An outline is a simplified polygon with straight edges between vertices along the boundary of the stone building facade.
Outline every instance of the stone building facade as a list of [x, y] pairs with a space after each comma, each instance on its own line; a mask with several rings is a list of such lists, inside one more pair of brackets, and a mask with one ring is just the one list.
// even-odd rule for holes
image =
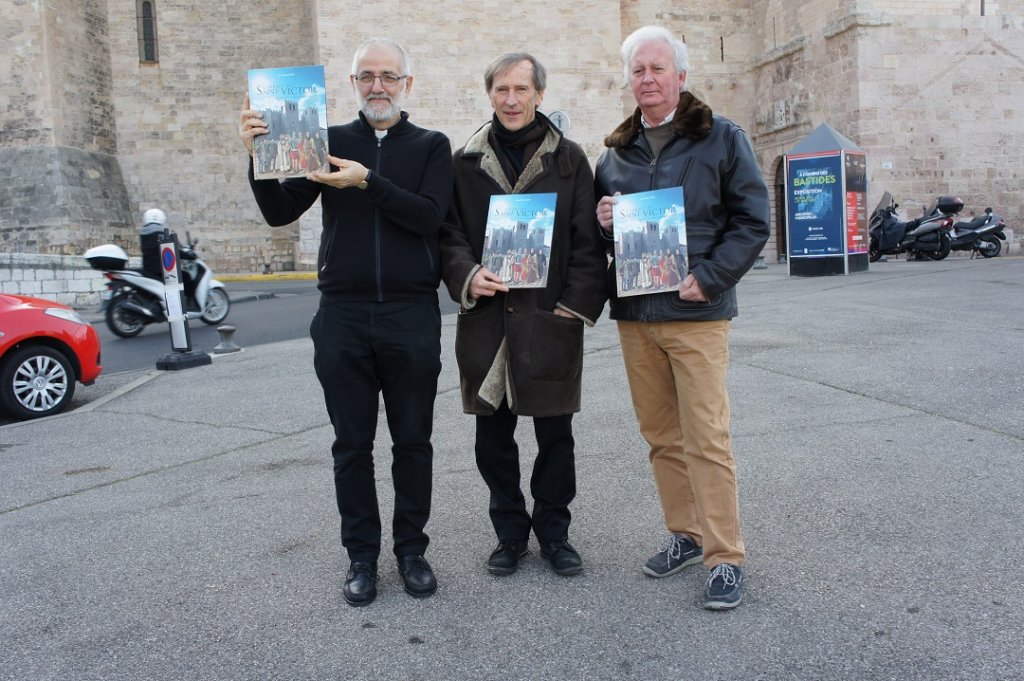
[[[937, 194], [956, 193], [975, 211], [993, 205], [1013, 227], [1023, 218], [1020, 149], [1024, 144], [1024, 0], [689, 0], [558, 0], [517, 3], [393, 0], [364, 5], [335, 0], [185, 2], [181, 0], [3, 0], [6, 44], [0, 61], [0, 252], [75, 255], [98, 243], [117, 242], [136, 254], [136, 224], [144, 208], [163, 207], [174, 229], [201, 237], [200, 249], [217, 272], [255, 272], [312, 268], [319, 234], [317, 207], [295, 225], [271, 229], [262, 221], [249, 192], [237, 123], [248, 68], [323, 63], [328, 75], [330, 120], [350, 121], [356, 108], [347, 77], [354, 48], [369, 35], [386, 34], [409, 46], [416, 80], [406, 106], [417, 124], [445, 131], [457, 148], [491, 114], [482, 84], [483, 67], [498, 53], [519, 48], [533, 52], [550, 70], [543, 111], [566, 111], [571, 121], [570, 134], [596, 162], [603, 137], [632, 109], [616, 51], [623, 38], [639, 26], [658, 22], [684, 37], [691, 50], [690, 90], [750, 132], [768, 184], [781, 184], [781, 156], [824, 121], [867, 151], [870, 205], [888, 188], [911, 212]], [[782, 231], [765, 248], [771, 260], [782, 248]], [[150, 61], [139, 37], [152, 37]]]

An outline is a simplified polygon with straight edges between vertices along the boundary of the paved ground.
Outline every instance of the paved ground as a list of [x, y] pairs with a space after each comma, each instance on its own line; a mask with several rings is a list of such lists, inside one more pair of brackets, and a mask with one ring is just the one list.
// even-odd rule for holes
[[[311, 343], [300, 339], [217, 357], [211, 366], [180, 372], [142, 372], [85, 407], [52, 419], [0, 428], [0, 679], [1024, 679], [1023, 577], [1024, 471], [1024, 258], [1000, 258], [990, 261], [886, 262], [849, 277], [789, 278], [782, 265], [751, 273], [741, 285], [741, 316], [733, 323], [730, 383], [748, 562], [746, 603], [733, 613], [709, 613], [699, 608], [703, 567], [657, 582], [640, 574], [639, 564], [663, 540], [656, 494], [630, 406], [614, 324], [605, 320], [587, 334], [584, 410], [576, 419], [579, 487], [572, 536], [588, 567], [578, 578], [558, 578], [541, 563], [535, 546], [519, 574], [493, 579], [482, 567], [493, 541], [486, 517], [486, 493], [471, 458], [472, 419], [460, 413], [453, 350], [453, 318], [445, 318], [441, 387], [436, 406], [435, 490], [429, 555], [442, 585], [434, 599], [416, 601], [402, 593], [393, 561], [382, 561], [381, 595], [368, 609], [347, 608], [339, 592], [344, 571], [329, 465], [331, 432], [311, 368]], [[390, 514], [389, 442], [382, 414], [378, 472], [384, 514]], [[522, 425], [524, 459], [533, 452], [528, 421]]]

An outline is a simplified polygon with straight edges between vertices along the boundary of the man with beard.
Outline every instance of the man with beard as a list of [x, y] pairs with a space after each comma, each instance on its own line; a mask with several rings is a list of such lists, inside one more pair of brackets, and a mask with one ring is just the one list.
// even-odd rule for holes
[[[328, 129], [329, 153], [330, 169], [283, 181], [255, 181], [250, 162], [248, 180], [263, 216], [272, 227], [294, 222], [320, 197], [323, 227], [318, 260], [318, 284], [322, 300], [309, 328], [315, 349], [314, 364], [336, 437], [332, 447], [337, 506], [341, 517], [341, 539], [351, 562], [342, 593], [351, 606], [365, 606], [376, 598], [381, 531], [372, 455], [380, 392], [383, 396], [393, 445], [392, 473], [395, 490], [393, 548], [406, 592], [417, 598], [433, 595], [438, 584], [424, 553], [429, 541], [424, 531], [431, 504], [433, 408], [440, 368], [439, 231], [451, 198], [452, 169], [450, 144], [443, 134], [414, 126], [400, 106], [413, 83], [406, 51], [392, 40], [377, 38], [365, 42], [355, 53], [350, 81], [360, 107], [357, 120]], [[250, 109], [247, 102], [241, 114], [240, 135], [252, 155], [252, 138], [268, 130], [259, 112]]]

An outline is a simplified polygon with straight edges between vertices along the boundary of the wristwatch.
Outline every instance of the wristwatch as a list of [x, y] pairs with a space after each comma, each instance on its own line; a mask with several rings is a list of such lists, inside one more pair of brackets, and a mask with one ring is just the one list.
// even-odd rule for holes
[[361, 190], [367, 189], [368, 185], [368, 181], [370, 178], [370, 171], [368, 171], [364, 179], [358, 183], [357, 183], [356, 187]]

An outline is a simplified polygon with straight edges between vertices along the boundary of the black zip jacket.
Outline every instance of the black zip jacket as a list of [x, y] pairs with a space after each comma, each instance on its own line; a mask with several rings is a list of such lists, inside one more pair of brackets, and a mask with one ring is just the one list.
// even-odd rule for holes
[[371, 171], [367, 189], [350, 188], [338, 189], [299, 178], [283, 180], [254, 180], [251, 158], [248, 177], [252, 191], [265, 220], [273, 227], [294, 223], [320, 196], [322, 208], [322, 229], [318, 263], [318, 286], [326, 301], [436, 301], [440, 279], [439, 240], [440, 226], [448, 210], [452, 192], [452, 168], [450, 142], [444, 134], [414, 126], [404, 111], [399, 122], [380, 141], [362, 114], [349, 124], [328, 127], [328, 142], [331, 155], [360, 162]]
[[[617, 298], [613, 268], [609, 268], [611, 318], [636, 321], [701, 320], [731, 319], [738, 313], [735, 286], [753, 264], [770, 235], [768, 193], [751, 144], [745, 132], [730, 120], [712, 114], [708, 106], [684, 91], [671, 124], [674, 135], [655, 159], [642, 131], [639, 109], [604, 140], [607, 148], [598, 160], [595, 176], [596, 198], [678, 186], [683, 186], [689, 269], [701, 285], [707, 302], [683, 302], [675, 292]], [[610, 237], [605, 236], [611, 252]]]

